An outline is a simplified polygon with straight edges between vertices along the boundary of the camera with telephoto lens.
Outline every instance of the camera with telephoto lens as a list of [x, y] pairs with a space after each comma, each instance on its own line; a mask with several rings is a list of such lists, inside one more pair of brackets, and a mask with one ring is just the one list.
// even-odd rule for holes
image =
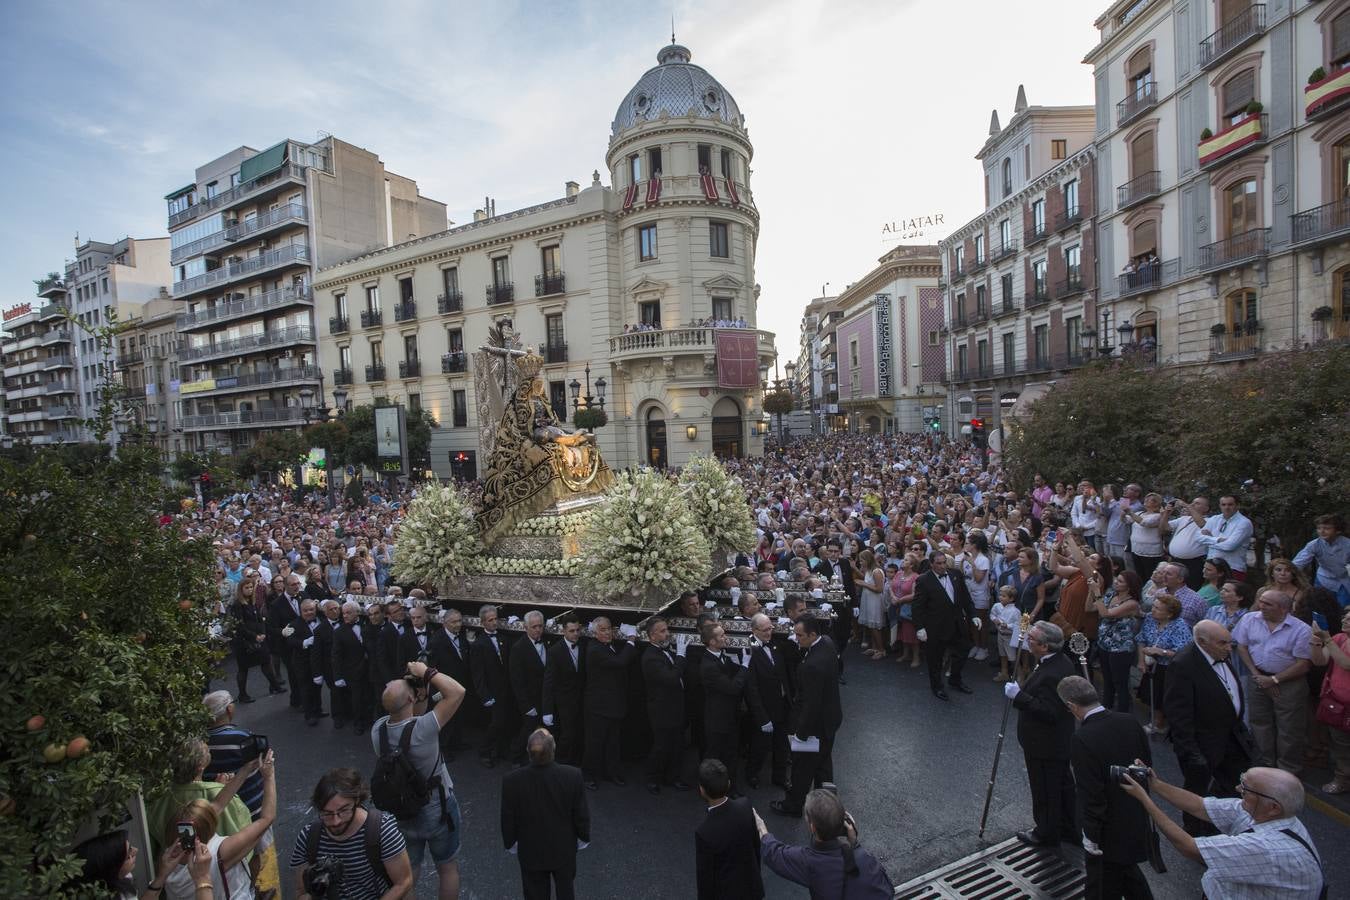
[[334, 856], [322, 856], [304, 872], [304, 883], [306, 892], [313, 897], [339, 896], [341, 892], [344, 867], [342, 860]]
[[1109, 776], [1116, 784], [1124, 784], [1126, 775], [1141, 786], [1147, 789], [1150, 777], [1150, 770], [1147, 766], [1135, 765], [1126, 766], [1112, 765], [1109, 769]]

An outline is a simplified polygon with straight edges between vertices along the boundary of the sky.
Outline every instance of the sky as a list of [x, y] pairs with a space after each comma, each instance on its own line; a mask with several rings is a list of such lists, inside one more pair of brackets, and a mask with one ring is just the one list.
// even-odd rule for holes
[[284, 138], [312, 141], [325, 132], [378, 153], [389, 170], [416, 180], [423, 195], [447, 202], [449, 219], [463, 224], [489, 195], [500, 213], [562, 196], [566, 180], [589, 185], [592, 170], [602, 170], [614, 110], [669, 39], [673, 13], [677, 40], [736, 98], [755, 149], [751, 179], [761, 219], [756, 268], [759, 326], [775, 332], [781, 359], [795, 358], [801, 312], [808, 300], [860, 280], [892, 246], [881, 231], [886, 222], [941, 212], [951, 231], [982, 209], [982, 174], [975, 156], [987, 136], [991, 109], [1007, 124], [1020, 83], [1032, 105], [1091, 104], [1093, 76], [1081, 59], [1097, 40], [1092, 23], [1108, 0], [886, 0], [750, 0], [732, 5], [704, 0], [463, 3], [459, 0], [313, 4], [108, 2], [10, 3], [0, 13], [0, 197], [0, 308], [33, 298], [33, 280], [71, 259], [76, 241], [166, 236], [165, 194], [193, 180], [194, 168], [242, 144], [261, 150]]

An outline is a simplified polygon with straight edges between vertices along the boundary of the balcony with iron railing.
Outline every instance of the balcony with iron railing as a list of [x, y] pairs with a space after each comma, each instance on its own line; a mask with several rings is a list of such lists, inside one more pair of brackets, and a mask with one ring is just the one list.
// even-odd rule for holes
[[200, 199], [197, 203], [169, 216], [167, 225], [171, 229], [194, 220], [212, 210], [227, 208], [259, 194], [282, 187], [288, 183], [304, 184], [306, 167], [287, 162], [278, 169], [219, 193], [212, 197]]
[[45, 299], [54, 296], [63, 296], [68, 292], [67, 288], [60, 276], [55, 278], [45, 278], [38, 283], [37, 290], [37, 296]]
[[1215, 361], [1226, 361], [1253, 357], [1261, 352], [1263, 326], [1258, 320], [1246, 320], [1234, 324], [1230, 330], [1223, 322], [1211, 329], [1211, 339], [1210, 360]]
[[990, 321], [991, 315], [989, 308], [987, 307], [978, 307], [972, 314], [970, 318], [970, 325], [974, 326]]
[[562, 271], [557, 272], [546, 272], [535, 277], [535, 292], [537, 297], [565, 293], [565, 277]]
[[1266, 29], [1266, 4], [1252, 4], [1225, 22], [1199, 44], [1199, 63], [1202, 69], [1208, 69], [1258, 38]]
[[1043, 285], [1032, 289], [1032, 291], [1024, 296], [1023, 306], [1027, 311], [1048, 303], [1051, 298], [1047, 287]]
[[365, 382], [382, 382], [386, 380], [386, 366], [383, 364], [374, 364], [365, 366]]
[[315, 365], [282, 367], [259, 371], [201, 379], [181, 383], [179, 390], [182, 395], [223, 393], [235, 390], [248, 389], [260, 386], [315, 382], [320, 380], [320, 368]]
[[421, 376], [420, 359], [409, 359], [399, 362], [399, 378], [404, 379], [417, 378]]
[[965, 278], [970, 271], [963, 260], [962, 262], [952, 267], [951, 273], [953, 281], [958, 281]]
[[67, 393], [77, 393], [75, 385], [71, 382], [58, 380], [43, 384], [43, 393], [49, 395]]
[[72, 357], [65, 355], [55, 355], [46, 357], [42, 359], [40, 368], [45, 371], [58, 368], [73, 367], [74, 363]]
[[1048, 237], [1048, 232], [1045, 222], [1034, 222], [1034, 220], [1024, 234], [1024, 242], [1025, 246], [1029, 247], [1039, 243]]
[[1312, 338], [1315, 343], [1342, 342], [1350, 342], [1350, 303], [1345, 303], [1342, 316], [1338, 318], [1332, 317], [1313, 319]]
[[128, 353], [115, 356], [115, 364], [118, 369], [124, 369], [136, 365], [140, 365], [143, 361], [143, 357], [139, 351]]
[[1134, 270], [1121, 273], [1118, 278], [1118, 293], [1121, 298], [1149, 293], [1176, 281], [1180, 273], [1180, 259], [1169, 260], [1137, 265]]
[[1310, 247], [1322, 244], [1341, 241], [1350, 236], [1350, 199], [1340, 199], [1316, 208], [1295, 214], [1291, 217], [1292, 221], [1292, 241], [1295, 246]]
[[1118, 210], [1122, 210], [1148, 199], [1156, 196], [1160, 193], [1161, 185], [1161, 171], [1153, 170], [1138, 175], [1117, 188], [1117, 204]]
[[183, 416], [180, 422], [182, 428], [189, 430], [235, 427], [261, 427], [271, 425], [299, 423], [304, 421], [304, 410], [299, 407], [283, 407], [274, 409], [219, 412]]
[[69, 312], [68, 308], [64, 305], [59, 303], [50, 303], [39, 308], [38, 320], [42, 321], [53, 318], [58, 318], [67, 316]]
[[952, 316], [951, 323], [952, 330], [957, 330], [965, 328], [969, 325], [968, 317], [964, 309], [964, 307], [955, 311]]
[[463, 295], [460, 291], [455, 291], [438, 295], [437, 306], [438, 314], [442, 315], [455, 314], [463, 313]]
[[544, 348], [544, 358], [546, 363], [551, 364], [564, 363], [568, 361], [567, 343], [555, 342], [552, 343], [547, 343]]
[[248, 353], [252, 351], [279, 347], [297, 343], [315, 343], [314, 330], [308, 325], [284, 328], [201, 346], [180, 348], [179, 355], [180, 362], [189, 362], [217, 356]]
[[350, 322], [348, 318], [344, 316], [332, 316], [329, 320], [329, 328], [330, 334], [335, 335], [349, 333], [350, 329]]
[[298, 288], [293, 286], [283, 287], [240, 299], [217, 302], [214, 306], [178, 315], [176, 321], [180, 331], [208, 326], [231, 319], [279, 309], [296, 304], [309, 303], [313, 294], [307, 284]]
[[1158, 102], [1158, 89], [1156, 83], [1152, 81], [1148, 81], [1129, 93], [1116, 106], [1117, 115], [1116, 120], [1117, 127], [1122, 127], [1144, 112], [1155, 107]]
[[1084, 218], [1081, 206], [1074, 206], [1064, 211], [1056, 214], [1055, 219], [1055, 232], [1062, 232], [1080, 224]]
[[1056, 282], [1055, 293], [1055, 299], [1061, 300], [1075, 295], [1081, 293], [1085, 290], [1081, 272], [1077, 273], [1071, 273], [1064, 279]]
[[415, 300], [411, 299], [406, 299], [394, 305], [394, 322], [414, 321], [417, 317], [417, 306]]
[[1343, 62], [1326, 67], [1332, 71], [1322, 78], [1311, 82], [1304, 88], [1305, 118], [1309, 121], [1316, 121], [1333, 116], [1350, 106], [1350, 66]]
[[72, 341], [72, 333], [70, 329], [66, 328], [52, 328], [38, 337], [37, 346], [45, 346], [58, 343], [68, 343]]
[[441, 370], [443, 374], [459, 374], [467, 372], [467, 354], [462, 351], [453, 351], [442, 355], [441, 361]]
[[1018, 246], [1017, 242], [1011, 240], [1005, 243], [1001, 243], [997, 248], [992, 251], [991, 258], [991, 262], [997, 263], [1016, 254], [1018, 250]]
[[514, 301], [514, 287], [512, 282], [505, 282], [500, 284], [491, 284], [486, 286], [486, 301], [488, 305], [498, 305], [510, 303]]
[[1269, 136], [1269, 116], [1253, 106], [1249, 112], [1237, 121], [1207, 138], [1202, 136], [1197, 146], [1198, 163], [1202, 169], [1209, 169], [1226, 164], [1241, 155], [1266, 143]]
[[1199, 253], [1199, 268], [1201, 272], [1209, 272], [1242, 266], [1265, 258], [1267, 254], [1270, 232], [1269, 227], [1250, 230], [1242, 233], [1201, 247]]
[[969, 274], [973, 275], [981, 271], [986, 268], [988, 264], [988, 260], [987, 256], [981, 253], [977, 253], [972, 263], [969, 268]]
[[1015, 315], [1020, 311], [1018, 306], [1015, 301], [1010, 298], [992, 306], [992, 314], [993, 318], [998, 319], [1006, 316]]
[[307, 210], [304, 204], [291, 202], [269, 210], [250, 219], [245, 219], [226, 227], [224, 231], [226, 242], [232, 242], [259, 237], [271, 231], [293, 224], [304, 224], [307, 219]]
[[255, 277], [271, 269], [301, 263], [308, 263], [310, 256], [307, 245], [299, 244], [290, 244], [252, 257], [234, 262], [174, 284], [172, 290], [176, 298], [201, 291], [214, 286], [224, 285], [244, 278]]
[[335, 386], [353, 385], [354, 381], [354, 375], [351, 369], [333, 369], [333, 381]]
[[383, 318], [382, 309], [369, 309], [360, 311], [360, 324], [363, 329], [382, 326]]

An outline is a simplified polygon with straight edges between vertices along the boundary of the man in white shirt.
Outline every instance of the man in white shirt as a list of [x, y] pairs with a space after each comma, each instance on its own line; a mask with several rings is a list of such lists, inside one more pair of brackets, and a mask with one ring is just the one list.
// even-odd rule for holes
[[1171, 535], [1168, 547], [1168, 554], [1173, 562], [1183, 565], [1186, 569], [1185, 585], [1193, 590], [1198, 590], [1203, 584], [1203, 568], [1209, 549], [1200, 539], [1210, 508], [1208, 498], [1197, 496], [1188, 507], [1177, 500], [1174, 509], [1179, 514], [1167, 521], [1167, 528]]
[[1207, 548], [1207, 558], [1222, 558], [1228, 563], [1236, 580], [1246, 581], [1247, 555], [1253, 532], [1252, 522], [1238, 511], [1237, 498], [1231, 495], [1224, 495], [1219, 502], [1221, 514], [1207, 518], [1198, 540]]
[[1101, 501], [1092, 482], [1085, 480], [1078, 485], [1079, 493], [1074, 499], [1070, 507], [1071, 526], [1079, 532], [1086, 543], [1100, 550], [1096, 536], [1098, 520], [1101, 512]]

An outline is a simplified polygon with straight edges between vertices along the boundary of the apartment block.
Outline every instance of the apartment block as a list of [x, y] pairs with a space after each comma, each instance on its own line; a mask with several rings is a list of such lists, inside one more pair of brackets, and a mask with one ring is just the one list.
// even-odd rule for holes
[[186, 449], [232, 452], [248, 446], [267, 428], [302, 428], [301, 390], [322, 390], [313, 308], [312, 275], [314, 269], [400, 242], [446, 230], [445, 204], [420, 195], [415, 181], [388, 171], [376, 154], [330, 136], [311, 144], [286, 139], [260, 152], [244, 145], [196, 169], [192, 182], [166, 195], [173, 272], [172, 297], [178, 305], [179, 378], [167, 381]]
[[118, 376], [124, 388], [124, 413], [117, 425], [123, 431], [138, 430], [170, 460], [184, 451], [184, 431], [178, 419], [178, 404], [176, 400], [179, 384], [178, 358], [179, 336], [177, 330], [178, 305], [166, 297], [146, 304], [124, 322], [124, 330], [118, 334]]
[[[78, 442], [81, 438], [78, 421], [82, 417], [77, 398], [78, 386], [75, 371], [75, 333], [68, 320], [66, 307], [59, 302], [39, 302], [17, 304], [4, 312], [0, 341], [0, 366], [3, 372], [5, 415], [5, 436], [8, 441], [27, 441], [36, 445]], [[54, 288], [54, 279], [39, 286], [39, 293], [46, 295], [41, 299], [64, 300], [64, 292]]]

